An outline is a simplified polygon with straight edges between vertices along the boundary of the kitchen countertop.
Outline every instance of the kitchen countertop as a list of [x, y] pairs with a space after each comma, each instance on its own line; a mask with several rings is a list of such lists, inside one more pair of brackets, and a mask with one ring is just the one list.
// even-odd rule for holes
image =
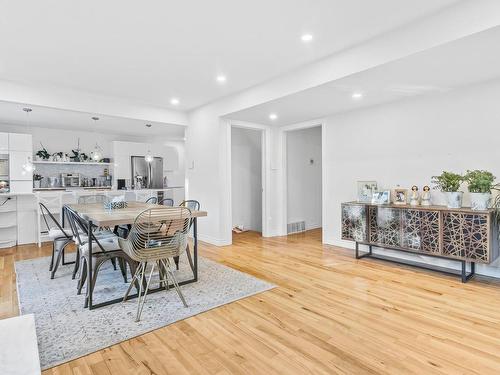
[[43, 188], [34, 188], [33, 191], [34, 192], [54, 191], [71, 192], [89, 190], [94, 190], [111, 191], [116, 192], [118, 191], [123, 192], [146, 191], [158, 191], [171, 189], [184, 188], [184, 186], [170, 186], [170, 187], [143, 189], [141, 189], [119, 190], [108, 187], [71, 187], [63, 188], [65, 187]]

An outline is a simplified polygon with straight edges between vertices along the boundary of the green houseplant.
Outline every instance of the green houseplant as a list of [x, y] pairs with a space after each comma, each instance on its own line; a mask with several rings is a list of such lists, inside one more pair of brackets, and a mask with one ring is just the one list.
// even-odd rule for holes
[[470, 194], [471, 200], [471, 208], [475, 210], [486, 210], [489, 206], [491, 199], [491, 190], [496, 189], [497, 185], [494, 183], [496, 178], [491, 172], [483, 170], [468, 170], [464, 177], [464, 178], [467, 183]]
[[45, 147], [40, 142], [42, 149], [38, 150], [35, 155], [40, 159], [43, 160], [48, 160], [50, 157], [50, 155]]
[[445, 193], [447, 198], [447, 204], [448, 208], [462, 208], [463, 191], [459, 191], [461, 183], [464, 181], [464, 177], [462, 175], [452, 172], [443, 171], [440, 176], [432, 176], [432, 182], [435, 189], [438, 189]]

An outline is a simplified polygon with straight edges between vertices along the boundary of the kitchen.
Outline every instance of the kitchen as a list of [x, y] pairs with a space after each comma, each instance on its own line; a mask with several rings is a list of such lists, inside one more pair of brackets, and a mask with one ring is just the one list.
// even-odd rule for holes
[[32, 243], [40, 244], [49, 240], [48, 233], [39, 211], [39, 202], [46, 206], [59, 221], [63, 205], [78, 202], [79, 197], [91, 195], [102, 195], [110, 199], [123, 199], [127, 201], [144, 201], [155, 196], [158, 200], [170, 198], [177, 204], [184, 199], [184, 127], [158, 123], [145, 123], [137, 120], [39, 107], [29, 107], [33, 111], [25, 111], [26, 107], [15, 106], [8, 103], [1, 103], [2, 109], [18, 113], [19, 117], [0, 125], [0, 248]]

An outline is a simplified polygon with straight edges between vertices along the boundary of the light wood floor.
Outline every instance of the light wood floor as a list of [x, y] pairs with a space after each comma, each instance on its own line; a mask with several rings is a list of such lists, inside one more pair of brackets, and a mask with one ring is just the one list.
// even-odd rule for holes
[[[308, 374], [500, 374], [500, 283], [479, 278], [463, 285], [456, 277], [409, 268], [374, 260], [354, 260], [350, 251], [321, 245], [318, 230], [287, 237], [263, 239], [254, 233], [245, 233], [235, 237], [234, 245], [220, 248], [201, 244], [201, 255], [276, 284], [278, 288], [201, 314], [46, 371], [43, 375], [70, 374], [74, 375], [135, 374]], [[49, 247], [26, 246], [0, 252], [0, 318], [17, 315], [17, 302], [13, 264], [15, 260], [48, 255]]]

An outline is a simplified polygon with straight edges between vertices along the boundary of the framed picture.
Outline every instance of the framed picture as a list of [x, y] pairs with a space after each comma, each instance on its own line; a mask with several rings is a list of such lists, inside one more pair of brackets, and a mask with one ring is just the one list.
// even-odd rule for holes
[[371, 203], [374, 204], [389, 204], [390, 202], [390, 192], [389, 190], [385, 190], [387, 191], [376, 192], [372, 194], [372, 198]]
[[370, 203], [372, 199], [373, 193], [377, 192], [378, 190], [376, 181], [358, 181], [357, 184], [357, 201], [359, 202]]
[[408, 190], [406, 189], [401, 189], [397, 188], [399, 189], [394, 189], [394, 204], [402, 205], [406, 205], [408, 200]]

